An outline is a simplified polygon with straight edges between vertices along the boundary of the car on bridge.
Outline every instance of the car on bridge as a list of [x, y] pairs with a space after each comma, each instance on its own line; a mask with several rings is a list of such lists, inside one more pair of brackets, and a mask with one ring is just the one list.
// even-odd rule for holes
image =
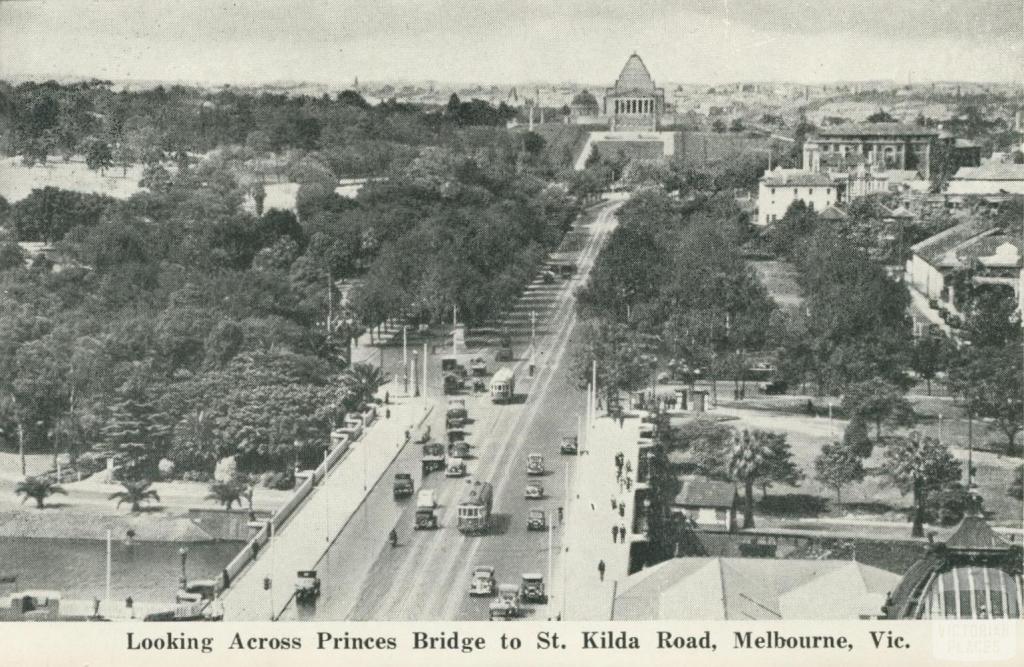
[[560, 453], [564, 455], [578, 455], [578, 440], [577, 436], [563, 436], [560, 448]]
[[494, 576], [494, 568], [490, 566], [476, 566], [473, 571], [469, 593], [472, 596], [490, 596], [494, 594], [496, 584]]
[[393, 496], [396, 500], [410, 497], [414, 491], [414, 484], [410, 473], [396, 473], [394, 477], [393, 488]]
[[526, 474], [535, 476], [544, 475], [545, 469], [543, 455], [539, 453], [531, 453], [527, 455]]
[[445, 472], [445, 476], [456, 478], [467, 476], [467, 469], [465, 461], [456, 459], [450, 462]]
[[543, 531], [547, 530], [547, 522], [544, 510], [536, 509], [530, 509], [527, 520], [527, 531]]
[[547, 600], [544, 582], [543, 575], [535, 573], [527, 573], [522, 574], [519, 595], [520, 599], [526, 603], [533, 603], [544, 604]]
[[502, 584], [498, 586], [498, 598], [489, 605], [489, 619], [511, 620], [520, 616], [521, 612], [519, 604], [519, 592], [520, 588], [514, 584]]
[[544, 488], [542, 483], [537, 480], [530, 480], [527, 484], [525, 490], [525, 498], [530, 499], [542, 499], [544, 496]]
[[320, 591], [321, 583], [316, 571], [299, 571], [297, 574], [297, 580], [295, 584], [295, 595], [296, 603], [300, 605], [308, 605], [313, 603], [320, 595]]

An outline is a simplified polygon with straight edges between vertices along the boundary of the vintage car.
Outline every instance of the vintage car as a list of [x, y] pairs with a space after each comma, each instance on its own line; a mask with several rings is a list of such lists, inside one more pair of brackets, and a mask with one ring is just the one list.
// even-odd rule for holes
[[414, 493], [414, 484], [411, 475], [407, 473], [397, 473], [394, 475], [393, 488], [393, 497], [396, 499], [408, 498]]
[[788, 388], [786, 381], [776, 379], [770, 381], [759, 383], [758, 387], [765, 395], [778, 395], [785, 394]]
[[489, 606], [489, 619], [493, 621], [494, 619], [509, 620], [514, 619], [520, 615], [519, 598], [519, 587], [513, 584], [502, 584], [498, 586], [497, 599], [492, 602]]
[[464, 477], [467, 473], [466, 463], [462, 460], [455, 459], [449, 463], [445, 472], [445, 477]]
[[470, 457], [470, 444], [464, 441], [454, 443], [450, 443], [447, 450], [449, 457], [457, 459], [466, 459]]
[[526, 471], [527, 475], [543, 475], [545, 471], [543, 455], [538, 453], [529, 453], [527, 459]]
[[470, 370], [472, 375], [476, 377], [484, 377], [488, 375], [488, 371], [487, 362], [481, 357], [476, 357], [470, 361]]
[[216, 583], [214, 580], [200, 579], [196, 579], [187, 582], [185, 587], [177, 591], [176, 598], [176, 602], [181, 603], [194, 603], [206, 600], [213, 600], [216, 596]]
[[530, 499], [540, 499], [544, 497], [544, 488], [542, 483], [536, 480], [530, 480], [527, 484], [525, 490], [525, 498]]
[[295, 595], [296, 603], [302, 605], [312, 604], [320, 595], [320, 580], [317, 576], [317, 571], [298, 571], [295, 586]]
[[476, 566], [473, 571], [469, 592], [470, 596], [489, 596], [494, 594], [496, 585], [494, 577], [494, 568], [490, 566]]
[[527, 573], [522, 575], [519, 595], [521, 600], [526, 603], [537, 603], [542, 604], [546, 602], [547, 598], [544, 584], [543, 575], [535, 573]]
[[538, 530], [542, 531], [547, 529], [546, 515], [544, 510], [534, 509], [530, 509], [527, 520], [527, 530], [534, 531]]
[[578, 441], [577, 436], [563, 436], [560, 448], [560, 453], [564, 455], [578, 455]]

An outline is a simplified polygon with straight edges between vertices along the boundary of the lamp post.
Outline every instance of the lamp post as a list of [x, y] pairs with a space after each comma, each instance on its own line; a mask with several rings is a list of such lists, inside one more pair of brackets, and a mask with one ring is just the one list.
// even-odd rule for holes
[[188, 554], [188, 549], [182, 546], [179, 550], [181, 573], [179, 581], [179, 588], [182, 590], [187, 590], [187, 575], [186, 566]]

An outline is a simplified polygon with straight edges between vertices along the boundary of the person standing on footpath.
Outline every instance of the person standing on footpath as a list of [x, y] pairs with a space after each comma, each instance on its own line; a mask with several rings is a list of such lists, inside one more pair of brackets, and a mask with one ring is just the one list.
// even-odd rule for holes
[[598, 564], [598, 570], [601, 582], [603, 582], [606, 567], [604, 561], [600, 560]]

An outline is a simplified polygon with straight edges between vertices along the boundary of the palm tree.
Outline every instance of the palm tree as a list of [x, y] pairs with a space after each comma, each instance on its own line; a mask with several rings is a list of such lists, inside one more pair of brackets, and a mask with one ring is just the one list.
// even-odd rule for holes
[[771, 456], [772, 434], [759, 431], [750, 432], [744, 428], [741, 434], [737, 434], [734, 440], [729, 465], [730, 476], [736, 481], [743, 483], [745, 488], [744, 519], [743, 528], [754, 528], [754, 501], [753, 490], [755, 482], [764, 474], [767, 459]]
[[125, 490], [112, 493], [109, 497], [110, 500], [118, 499], [117, 507], [119, 508], [123, 503], [131, 503], [131, 512], [138, 512], [142, 509], [141, 505], [152, 500], [160, 501], [157, 491], [149, 488], [152, 483], [150, 480], [140, 480], [138, 481], [123, 481], [122, 484]]
[[377, 391], [385, 382], [385, 377], [380, 368], [367, 363], [356, 363], [346, 371], [345, 378], [354, 399], [361, 405], [372, 401]]
[[67, 491], [54, 482], [48, 479], [39, 477], [28, 477], [16, 484], [15, 494], [24, 496], [22, 500], [23, 503], [30, 498], [34, 499], [38, 509], [44, 508], [46, 498], [52, 495], [57, 494], [67, 495]]
[[206, 496], [206, 500], [212, 500], [224, 506], [226, 510], [230, 510], [235, 503], [242, 505], [242, 498], [245, 494], [243, 487], [239, 484], [233, 481], [227, 482], [215, 482], [210, 487], [210, 493]]

